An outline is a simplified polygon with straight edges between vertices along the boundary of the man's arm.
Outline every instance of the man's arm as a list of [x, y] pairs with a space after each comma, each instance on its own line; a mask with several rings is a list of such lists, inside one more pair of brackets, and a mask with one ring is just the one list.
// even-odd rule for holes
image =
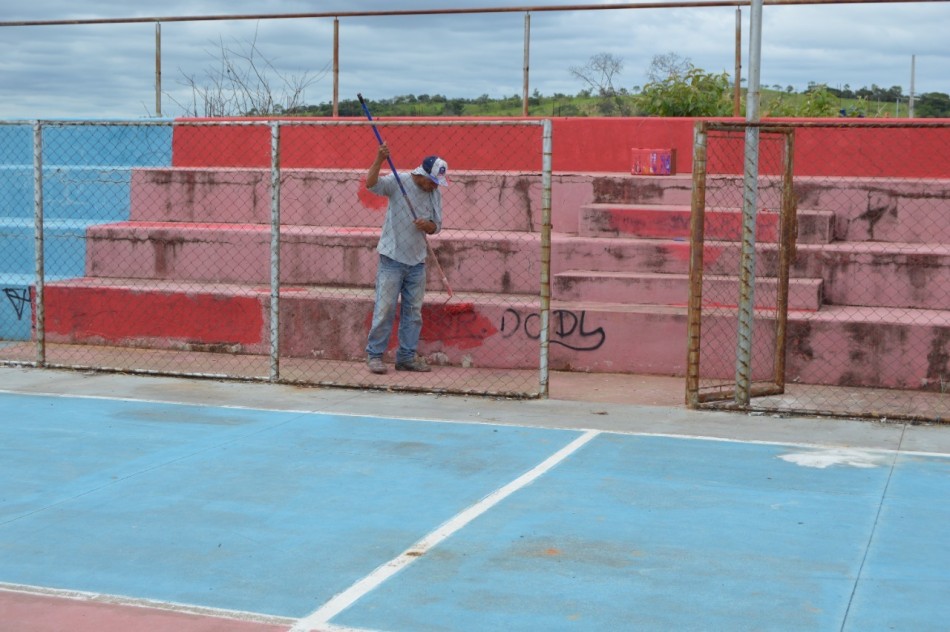
[[368, 170], [366, 180], [366, 187], [371, 188], [377, 184], [379, 178], [379, 174], [382, 164], [386, 161], [390, 154], [389, 150], [386, 144], [382, 142], [379, 146], [376, 158]]

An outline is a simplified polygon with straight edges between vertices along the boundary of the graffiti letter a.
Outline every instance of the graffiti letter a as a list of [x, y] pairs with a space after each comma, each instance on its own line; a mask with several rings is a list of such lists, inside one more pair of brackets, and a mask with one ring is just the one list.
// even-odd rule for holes
[[30, 288], [25, 288], [21, 289], [17, 288], [5, 288], [4, 292], [14, 309], [17, 315], [18, 320], [22, 319], [24, 313], [31, 300], [30, 295]]

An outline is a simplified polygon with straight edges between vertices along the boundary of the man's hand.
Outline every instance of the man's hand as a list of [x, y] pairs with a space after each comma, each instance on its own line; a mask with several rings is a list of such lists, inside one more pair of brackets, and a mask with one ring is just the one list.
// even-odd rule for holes
[[420, 218], [414, 221], [415, 226], [421, 231], [427, 234], [431, 234], [435, 233], [437, 227], [434, 221]]
[[366, 180], [366, 188], [372, 188], [378, 182], [380, 169], [382, 165], [390, 155], [389, 148], [385, 143], [380, 143], [378, 150], [377, 155], [373, 163], [368, 170]]

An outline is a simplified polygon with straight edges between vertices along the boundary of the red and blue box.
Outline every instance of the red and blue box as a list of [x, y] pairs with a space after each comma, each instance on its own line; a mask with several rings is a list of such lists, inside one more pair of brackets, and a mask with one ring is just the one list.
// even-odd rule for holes
[[631, 153], [631, 174], [636, 175], [671, 175], [675, 173], [675, 149], [652, 149], [632, 148]]

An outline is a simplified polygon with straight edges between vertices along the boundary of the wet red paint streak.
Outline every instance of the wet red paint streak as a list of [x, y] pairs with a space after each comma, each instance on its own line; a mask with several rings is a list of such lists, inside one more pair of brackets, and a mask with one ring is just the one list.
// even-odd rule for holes
[[360, 180], [357, 193], [358, 198], [363, 207], [375, 210], [385, 210], [388, 202], [386, 197], [375, 194], [368, 190], [365, 185], [366, 180], [365, 177]]
[[497, 328], [493, 325], [490, 319], [482, 315], [473, 308], [460, 310], [451, 305], [439, 305], [437, 306], [424, 306], [423, 311], [423, 324], [422, 339], [426, 341], [441, 341], [445, 346], [466, 349], [474, 348], [482, 345], [485, 339], [492, 336], [498, 332]]
[[[425, 305], [423, 309], [423, 327], [420, 340], [426, 342], [441, 342], [444, 347], [460, 349], [461, 350], [475, 348], [481, 346], [485, 340], [499, 332], [490, 319], [480, 314], [474, 307], [460, 310], [456, 305]], [[389, 351], [398, 347], [398, 326], [399, 318], [397, 313], [388, 347]], [[371, 313], [366, 320], [366, 329], [370, 329], [372, 318]]]

